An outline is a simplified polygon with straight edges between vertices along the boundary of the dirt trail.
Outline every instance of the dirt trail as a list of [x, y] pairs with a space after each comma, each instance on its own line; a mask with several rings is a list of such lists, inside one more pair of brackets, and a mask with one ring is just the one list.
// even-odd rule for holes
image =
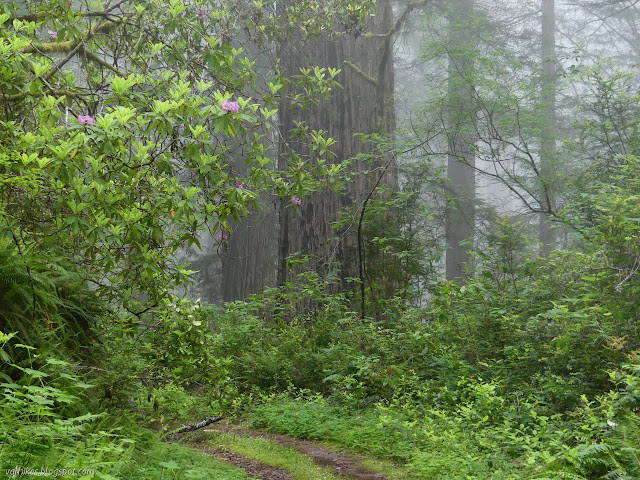
[[252, 477], [262, 480], [293, 480], [293, 478], [289, 473], [282, 469], [268, 465], [232, 452], [222, 449], [217, 449], [208, 447], [198, 444], [196, 448], [212, 456], [243, 469]]
[[[323, 445], [310, 441], [282, 435], [256, 430], [252, 430], [241, 427], [228, 425], [219, 425], [202, 430], [202, 432], [222, 432], [245, 436], [257, 437], [272, 440], [284, 446], [292, 448], [309, 457], [319, 465], [333, 469], [335, 473], [356, 480], [392, 480], [381, 474], [373, 472], [364, 467], [359, 458], [353, 455], [335, 451]], [[198, 444], [197, 448], [240, 467], [245, 469], [250, 475], [254, 475], [263, 480], [287, 480], [293, 478], [284, 471], [226, 451], [206, 448]], [[244, 466], [247, 462], [253, 462], [252, 471]], [[270, 473], [269, 469], [274, 470]]]

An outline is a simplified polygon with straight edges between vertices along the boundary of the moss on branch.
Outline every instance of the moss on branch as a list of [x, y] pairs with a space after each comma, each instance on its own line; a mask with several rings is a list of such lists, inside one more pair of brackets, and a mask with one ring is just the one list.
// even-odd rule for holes
[[84, 53], [87, 59], [93, 62], [106, 68], [124, 79], [127, 75], [114, 66], [115, 65], [110, 64], [102, 59], [94, 53], [88, 50], [84, 49]]
[[134, 15], [129, 12], [126, 16], [115, 21], [109, 21], [99, 24], [95, 27], [87, 31], [82, 35], [76, 38], [65, 41], [42, 43], [33, 43], [23, 50], [24, 53], [35, 53], [39, 55], [45, 55], [67, 53], [66, 57], [54, 66], [52, 70], [45, 76], [47, 80], [74, 56], [84, 53], [86, 59], [111, 71], [121, 77], [127, 76], [114, 66], [103, 60], [99, 56], [85, 48], [84, 42], [90, 39], [97, 34], [101, 34], [110, 32], [123, 22], [125, 18]]
[[[111, 12], [118, 8], [122, 5], [131, 0], [122, 0], [115, 4], [104, 10], [98, 11], [89, 11], [85, 12], [75, 11], [74, 13], [80, 17], [98, 17], [111, 18], [112, 16]], [[37, 12], [18, 16], [12, 19], [17, 20], [24, 22], [37, 22], [46, 19], [49, 12]]]
[[352, 62], [348, 61], [344, 61], [344, 63], [348, 66], [354, 71], [360, 75], [366, 80], [374, 85], [378, 86], [379, 80], [374, 78], [371, 76], [367, 74], [354, 64]]

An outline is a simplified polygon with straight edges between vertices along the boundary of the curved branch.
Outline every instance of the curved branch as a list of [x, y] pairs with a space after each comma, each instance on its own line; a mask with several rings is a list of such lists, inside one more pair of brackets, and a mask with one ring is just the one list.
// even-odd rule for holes
[[134, 16], [134, 12], [130, 12], [115, 20], [110, 20], [100, 24], [96, 27], [89, 30], [77, 38], [59, 42], [46, 42], [48, 43], [36, 42], [32, 43], [23, 49], [23, 53], [35, 53], [41, 55], [60, 53], [67, 53], [73, 50], [84, 39], [89, 39], [96, 34], [109, 33], [126, 20]]

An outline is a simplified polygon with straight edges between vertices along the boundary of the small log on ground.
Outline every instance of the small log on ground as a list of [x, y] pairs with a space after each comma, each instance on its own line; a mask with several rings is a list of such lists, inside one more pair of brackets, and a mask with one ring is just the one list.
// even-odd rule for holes
[[199, 429], [203, 428], [213, 423], [221, 421], [225, 417], [221, 416], [215, 416], [213, 417], [208, 417], [199, 423], [184, 425], [181, 427], [168, 433], [164, 437], [165, 439], [171, 436], [183, 433], [192, 432]]

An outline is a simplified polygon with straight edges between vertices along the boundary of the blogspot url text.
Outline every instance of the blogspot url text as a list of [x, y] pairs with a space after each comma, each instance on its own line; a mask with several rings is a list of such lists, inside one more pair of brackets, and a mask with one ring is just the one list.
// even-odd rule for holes
[[8, 477], [31, 476], [52, 477], [77, 476], [95, 475], [95, 469], [51, 469], [44, 467], [38, 469], [24, 468], [16, 466], [14, 469], [5, 469], [5, 475]]

